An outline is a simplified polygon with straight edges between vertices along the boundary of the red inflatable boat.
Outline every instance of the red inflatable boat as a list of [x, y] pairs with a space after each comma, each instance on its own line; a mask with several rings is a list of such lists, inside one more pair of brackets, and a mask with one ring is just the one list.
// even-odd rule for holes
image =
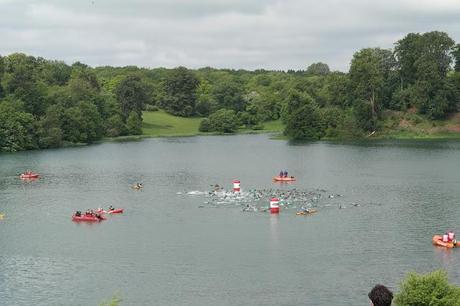
[[79, 216], [73, 215], [72, 217], [72, 221], [78, 221], [93, 222], [97, 222], [103, 220], [105, 220], [106, 219], [102, 216], [97, 217], [93, 215], [85, 215], [83, 214]]
[[30, 172], [27, 172], [20, 175], [21, 180], [22, 179], [34, 179], [39, 178], [39, 174]]
[[432, 243], [437, 246], [439, 246], [447, 248], [453, 248], [460, 247], [460, 242], [458, 245], [457, 243], [452, 241], [444, 242], [443, 239], [442, 235], [434, 235], [432, 239]]

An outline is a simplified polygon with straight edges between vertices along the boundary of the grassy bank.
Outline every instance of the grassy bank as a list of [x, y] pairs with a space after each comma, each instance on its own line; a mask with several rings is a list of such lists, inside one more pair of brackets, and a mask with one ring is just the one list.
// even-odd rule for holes
[[[443, 121], [433, 121], [412, 112], [403, 112], [387, 111], [383, 115], [378, 131], [370, 137], [366, 139], [441, 139], [460, 139], [460, 113], [455, 114]], [[143, 112], [143, 135], [124, 136], [113, 138], [107, 138], [103, 141], [127, 141], [138, 140], [150, 137], [169, 137], [205, 135], [215, 135], [215, 133], [204, 133], [199, 131], [199, 126], [202, 118], [188, 118], [173, 116], [163, 111], [149, 112]], [[236, 134], [277, 133], [276, 139], [288, 140], [288, 138], [282, 135], [284, 127], [280, 119], [275, 121], [264, 122], [262, 130], [239, 129]], [[338, 140], [328, 138], [323, 140]]]
[[427, 118], [410, 110], [406, 112], [387, 111], [383, 115], [380, 129], [370, 138], [391, 139], [460, 139], [460, 113], [453, 114], [445, 120], [430, 120]]
[[[199, 131], [199, 127], [200, 123], [203, 118], [188, 118], [173, 116], [163, 111], [149, 112], [145, 111], [143, 114], [143, 127], [142, 125], [143, 135], [139, 137], [187, 136], [204, 135], [212, 135], [215, 133], [204, 133]], [[280, 132], [284, 129], [284, 127], [280, 120], [264, 122], [264, 128], [260, 130], [241, 129], [236, 133], [257, 133]]]

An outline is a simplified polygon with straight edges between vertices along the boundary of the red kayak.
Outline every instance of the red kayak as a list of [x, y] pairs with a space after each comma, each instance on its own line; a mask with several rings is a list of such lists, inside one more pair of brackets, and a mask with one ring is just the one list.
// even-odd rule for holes
[[105, 220], [106, 219], [102, 216], [97, 217], [93, 215], [85, 215], [83, 214], [80, 216], [73, 215], [72, 217], [72, 221], [78, 221], [93, 222], [97, 222], [103, 220]]
[[20, 178], [23, 179], [34, 179], [39, 178], [39, 174], [35, 173], [24, 173], [20, 175]]
[[96, 212], [100, 213], [113, 214], [119, 214], [123, 213], [124, 209], [114, 209], [112, 210], [107, 210], [109, 211], [103, 210], [99, 210]]

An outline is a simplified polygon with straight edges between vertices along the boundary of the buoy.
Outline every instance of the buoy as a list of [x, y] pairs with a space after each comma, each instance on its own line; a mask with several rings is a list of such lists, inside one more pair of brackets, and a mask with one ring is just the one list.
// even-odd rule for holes
[[272, 198], [270, 201], [270, 212], [273, 214], [279, 213], [279, 199], [277, 198]]
[[238, 193], [240, 192], [240, 180], [233, 180], [233, 192]]

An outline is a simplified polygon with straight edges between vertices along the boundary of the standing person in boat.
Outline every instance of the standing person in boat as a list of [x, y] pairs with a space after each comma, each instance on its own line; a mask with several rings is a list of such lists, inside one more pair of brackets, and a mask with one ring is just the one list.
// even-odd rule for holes
[[284, 172], [281, 170], [279, 174], [279, 176], [281, 179], [284, 175]]
[[452, 231], [448, 231], [447, 236], [448, 234], [448, 241], [450, 242], [454, 242], [455, 240], [455, 233]]
[[286, 169], [284, 172], [284, 177], [287, 178], [288, 177], [288, 173]]

